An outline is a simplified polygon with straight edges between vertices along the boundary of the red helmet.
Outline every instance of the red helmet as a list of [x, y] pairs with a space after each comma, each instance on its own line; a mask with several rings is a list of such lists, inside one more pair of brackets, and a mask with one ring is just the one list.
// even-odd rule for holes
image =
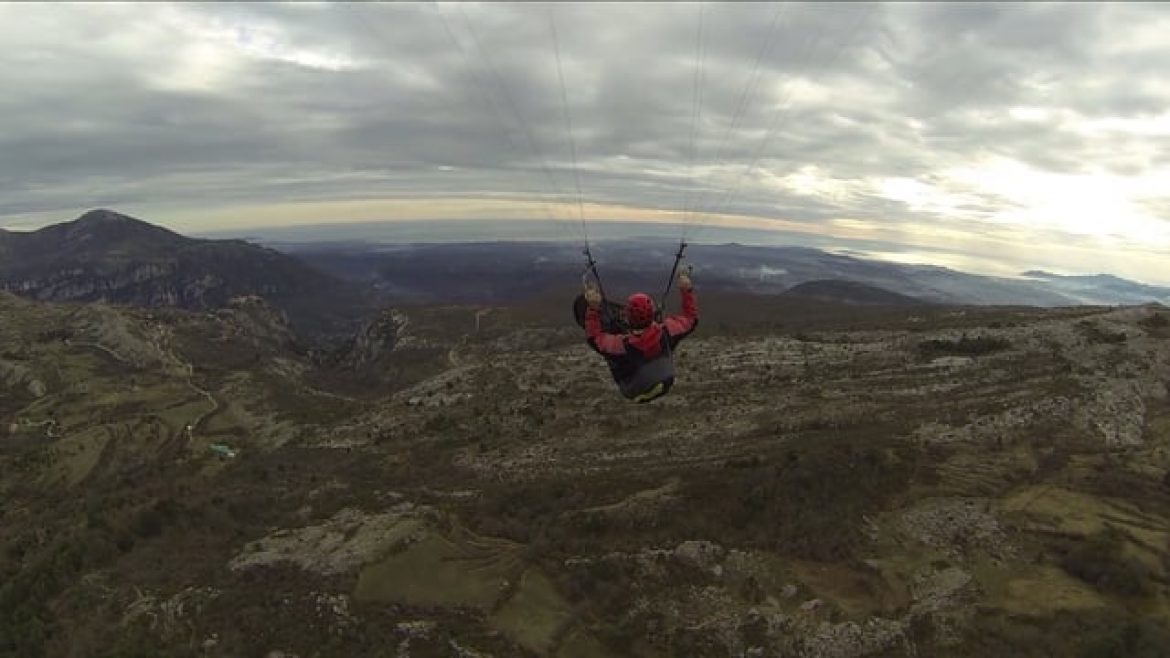
[[643, 293], [637, 293], [630, 296], [627, 301], [626, 309], [627, 319], [631, 328], [640, 329], [647, 327], [653, 322], [655, 313], [655, 304], [651, 297]]

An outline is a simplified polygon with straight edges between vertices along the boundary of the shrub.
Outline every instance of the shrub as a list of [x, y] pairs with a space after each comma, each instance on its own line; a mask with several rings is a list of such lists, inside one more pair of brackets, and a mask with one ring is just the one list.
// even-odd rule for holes
[[83, 537], [69, 536], [61, 539], [49, 550], [13, 574], [5, 575], [0, 586], [0, 658], [15, 657], [30, 658], [44, 655], [46, 641], [51, 629], [45, 620], [52, 618], [48, 606], [49, 601], [73, 581], [82, 570], [86, 559]]
[[1126, 342], [1128, 336], [1125, 331], [1115, 332], [1107, 331], [1096, 324], [1088, 321], [1082, 321], [1077, 323], [1077, 327], [1086, 337], [1089, 342], [1095, 344], [1118, 344]]
[[1170, 633], [1162, 625], [1146, 620], [1135, 620], [1118, 626], [1114, 630], [1104, 632], [1087, 642], [1081, 654], [1083, 658], [1153, 658], [1166, 655], [1167, 648], [1170, 647]]
[[829, 560], [848, 559], [862, 538], [863, 516], [879, 508], [889, 496], [901, 490], [909, 481], [916, 458], [910, 446], [899, 444], [889, 437], [859, 432], [816, 432], [790, 438], [781, 453], [766, 459], [746, 460], [722, 469], [695, 475], [686, 488], [686, 497], [693, 501], [691, 518], [684, 522], [687, 536], [725, 537], [728, 541], [775, 550], [808, 559]]
[[1149, 592], [1149, 570], [1139, 560], [1123, 555], [1123, 541], [1121, 535], [1113, 530], [1107, 530], [1091, 537], [1075, 546], [1065, 554], [1061, 560], [1060, 565], [1065, 571], [1103, 591], [1129, 596], [1140, 596]]
[[1140, 325], [1150, 331], [1158, 331], [1170, 328], [1170, 317], [1160, 312], [1156, 312], [1150, 316], [1139, 321]]
[[983, 336], [973, 337], [964, 334], [957, 340], [945, 340], [935, 339], [920, 342], [918, 346], [919, 351], [927, 356], [947, 355], [970, 356], [979, 356], [1011, 348], [1011, 342], [1003, 338], [992, 336]]

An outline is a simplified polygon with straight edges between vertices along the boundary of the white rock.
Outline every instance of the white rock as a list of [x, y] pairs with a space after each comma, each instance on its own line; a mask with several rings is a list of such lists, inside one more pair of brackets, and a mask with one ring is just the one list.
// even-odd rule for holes
[[721, 560], [726, 552], [724, 548], [712, 542], [699, 540], [691, 540], [680, 543], [674, 550], [674, 554], [677, 559], [693, 566], [705, 569]]
[[812, 599], [801, 604], [800, 609], [805, 612], [814, 612], [822, 608], [824, 604], [822, 600], [818, 599]]

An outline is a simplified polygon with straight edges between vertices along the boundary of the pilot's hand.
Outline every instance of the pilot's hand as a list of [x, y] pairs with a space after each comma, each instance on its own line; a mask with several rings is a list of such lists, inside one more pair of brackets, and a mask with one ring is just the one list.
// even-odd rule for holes
[[599, 308], [602, 300], [601, 294], [596, 287], [590, 285], [585, 286], [584, 296], [586, 301], [589, 306], [594, 309]]
[[679, 273], [678, 278], [679, 288], [684, 291], [688, 291], [693, 289], [693, 284], [691, 280], [689, 271], [684, 270]]

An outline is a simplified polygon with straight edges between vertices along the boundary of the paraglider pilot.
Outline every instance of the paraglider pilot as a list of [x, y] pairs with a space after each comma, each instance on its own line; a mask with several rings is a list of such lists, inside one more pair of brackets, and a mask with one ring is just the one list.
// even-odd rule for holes
[[643, 292], [630, 295], [625, 306], [626, 331], [617, 334], [603, 326], [602, 295], [594, 285], [586, 284], [584, 294], [586, 305], [584, 324], [588, 344], [606, 359], [613, 377], [624, 397], [636, 403], [644, 403], [665, 395], [670, 389], [674, 380], [673, 353], [680, 341], [692, 333], [698, 322], [698, 311], [696, 295], [688, 272], [682, 271], [678, 276], [682, 314], [667, 316], [663, 322], [655, 321], [656, 311], [653, 299]]

